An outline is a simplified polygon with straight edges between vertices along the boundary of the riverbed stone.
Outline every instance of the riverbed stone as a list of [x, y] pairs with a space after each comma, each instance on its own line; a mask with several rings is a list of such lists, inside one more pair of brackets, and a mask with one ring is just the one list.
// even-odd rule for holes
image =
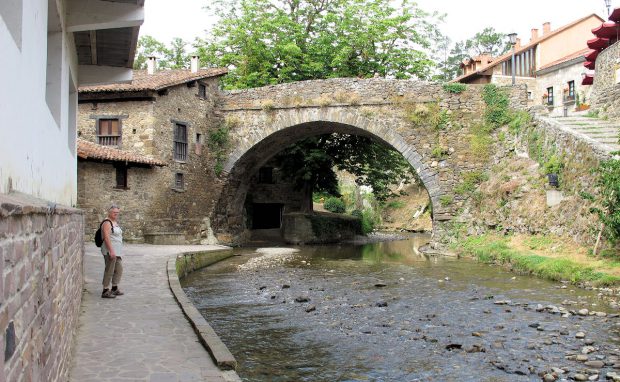
[[585, 337], [585, 333], [581, 331], [580, 331], [575, 334], [575, 338], [580, 339], [586, 338]]
[[604, 367], [605, 365], [606, 364], [602, 361], [598, 360], [593, 360], [591, 361], [587, 361], [583, 364], [586, 366], [593, 368], [599, 369]]
[[557, 380], [557, 377], [554, 375], [550, 373], [548, 373], [544, 375], [543, 380], [545, 382], [553, 382]]
[[572, 376], [573, 380], [578, 381], [588, 381], [588, 376], [584, 374], [580, 373], [578, 373]]
[[583, 354], [580, 354], [575, 357], [575, 358], [577, 361], [584, 362], [589, 360], [589, 357], [587, 355]]
[[578, 315], [583, 316], [587, 316], [589, 314], [589, 310], [587, 309], [581, 309], [577, 311]]

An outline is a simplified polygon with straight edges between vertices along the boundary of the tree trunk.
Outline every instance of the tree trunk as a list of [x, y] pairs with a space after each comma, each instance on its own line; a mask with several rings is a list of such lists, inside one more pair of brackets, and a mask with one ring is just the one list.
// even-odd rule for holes
[[313, 185], [311, 182], [305, 181], [302, 190], [302, 195], [301, 212], [308, 213], [314, 212], [313, 211], [313, 198], [312, 200], [313, 192]]

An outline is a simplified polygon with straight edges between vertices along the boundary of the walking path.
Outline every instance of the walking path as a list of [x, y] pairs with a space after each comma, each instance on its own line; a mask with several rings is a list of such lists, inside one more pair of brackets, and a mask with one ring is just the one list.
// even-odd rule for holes
[[575, 115], [567, 117], [554, 117], [552, 118], [574, 134], [587, 137], [605, 151], [610, 152], [620, 150], [620, 145], [618, 141], [620, 132], [620, 123], [594, 118], [587, 117], [579, 115]]
[[85, 287], [71, 367], [70, 381], [75, 382], [214, 382], [239, 381], [236, 373], [219, 370], [201, 344], [170, 291], [168, 284], [166, 263], [169, 258], [180, 252], [213, 250], [225, 248], [218, 246], [183, 246], [125, 245], [123, 258], [124, 272], [120, 288], [126, 294], [113, 299], [102, 299], [100, 295], [102, 290], [101, 281], [104, 264], [98, 248], [88, 242], [85, 249], [84, 267]]

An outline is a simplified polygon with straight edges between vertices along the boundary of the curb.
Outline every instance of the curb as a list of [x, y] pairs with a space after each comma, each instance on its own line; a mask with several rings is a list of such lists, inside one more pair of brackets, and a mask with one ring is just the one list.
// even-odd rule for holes
[[233, 371], [237, 368], [237, 362], [233, 355], [200, 313], [188, 298], [182, 288], [176, 270], [176, 263], [177, 259], [190, 254], [183, 253], [167, 260], [167, 271], [169, 286], [176, 300], [184, 314], [187, 318], [198, 337], [199, 340], [209, 353], [218, 367], [222, 370]]

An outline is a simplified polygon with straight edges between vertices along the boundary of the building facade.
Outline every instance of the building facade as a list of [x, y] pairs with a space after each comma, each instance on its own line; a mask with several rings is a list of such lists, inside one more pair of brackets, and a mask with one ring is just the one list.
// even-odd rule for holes
[[124, 236], [128, 241], [155, 243], [206, 243], [216, 241], [210, 234], [209, 215], [220, 187], [217, 182], [217, 156], [209, 147], [209, 136], [225, 129], [215, 110], [219, 96], [219, 77], [226, 73], [225, 69], [198, 70], [195, 63], [192, 70], [169, 70], [155, 71], [153, 62], [148, 71], [136, 71], [132, 83], [100, 86], [88, 86], [80, 88], [78, 131], [82, 145], [98, 152], [107, 151], [109, 155], [86, 155], [78, 157], [78, 206], [85, 211], [85, 236], [90, 238], [105, 215], [106, 206], [113, 202], [119, 205], [123, 211], [121, 224], [124, 230]]
[[585, 38], [591, 34], [591, 30], [600, 25], [602, 19], [594, 13], [559, 28], [552, 31], [550, 23], [544, 23], [541, 35], [538, 29], [532, 29], [530, 40], [524, 45], [519, 38], [514, 47], [514, 71], [512, 61], [512, 51], [495, 58], [485, 55], [466, 60], [460, 65], [464, 73], [452, 82], [486, 84], [491, 82], [500, 85], [511, 85], [514, 72], [515, 84], [527, 84], [530, 105], [545, 105], [551, 114], [559, 115], [576, 110], [580, 104], [587, 104], [590, 97], [590, 87], [580, 85], [584, 69], [583, 64], [585, 60], [584, 55], [588, 50], [584, 44]]
[[0, 360], [0, 381], [68, 381], [73, 333], [77, 325], [83, 286], [82, 261], [84, 250], [82, 212], [74, 208], [77, 198], [76, 154], [77, 88], [86, 83], [126, 81], [131, 79], [133, 59], [139, 28], [143, 21], [143, 0], [54, 0], [13, 0], [0, 2], [0, 83], [0, 114], [7, 123], [0, 131], [0, 275], [0, 347], [5, 351]]

